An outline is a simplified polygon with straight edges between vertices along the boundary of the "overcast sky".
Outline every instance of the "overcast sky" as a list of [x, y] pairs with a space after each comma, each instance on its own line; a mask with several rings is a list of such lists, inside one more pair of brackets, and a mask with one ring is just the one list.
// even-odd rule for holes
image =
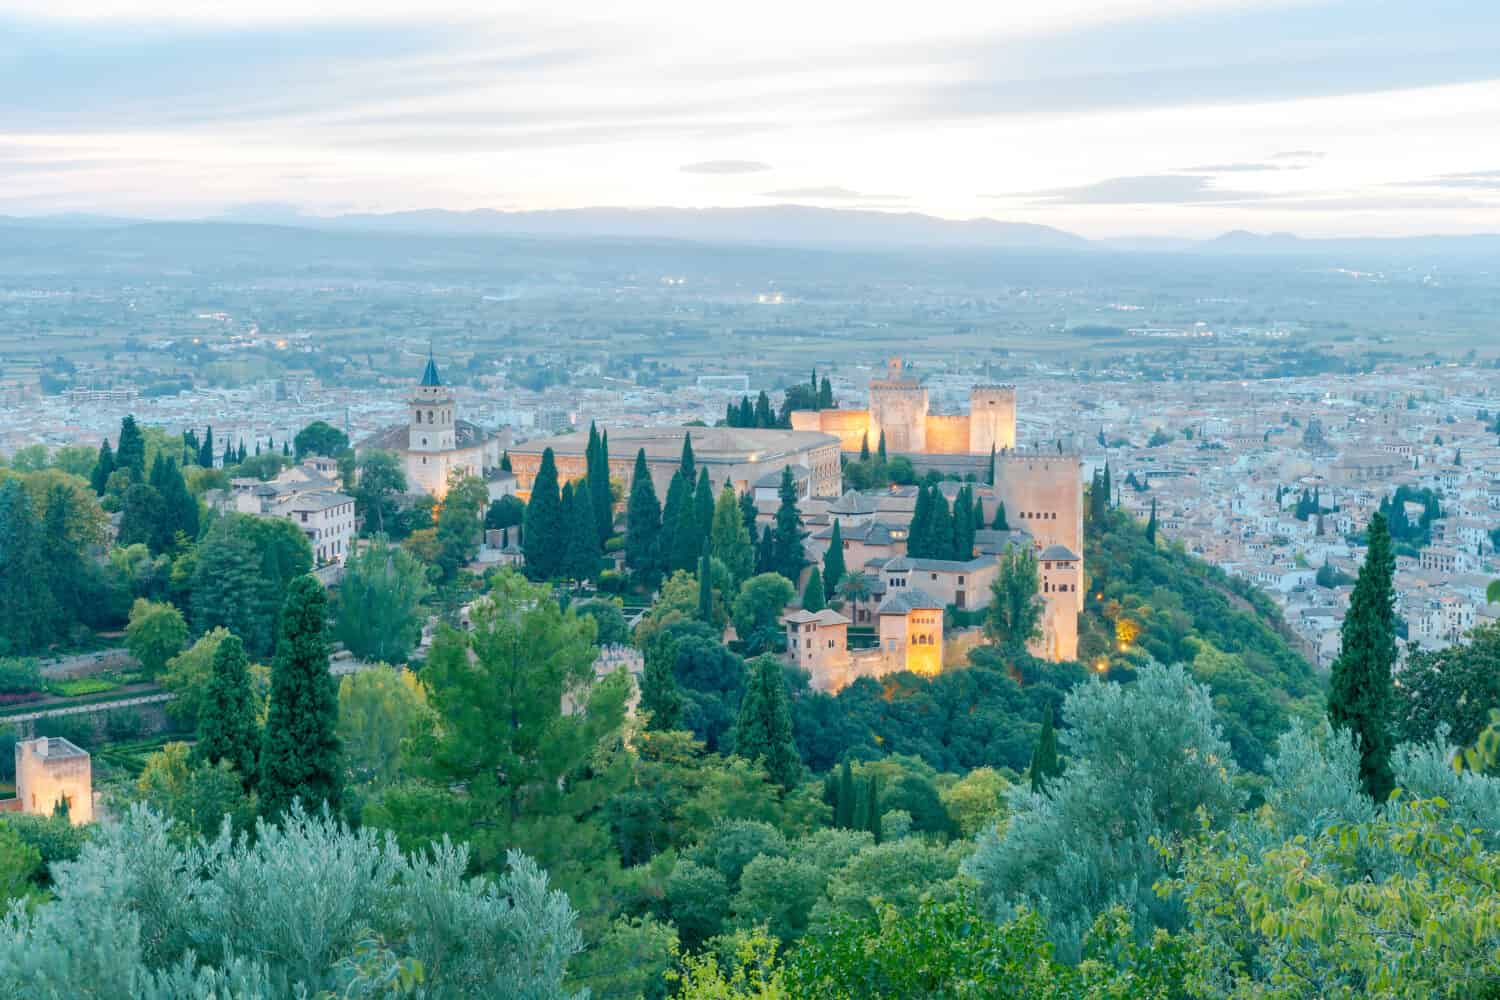
[[640, 0], [591, 4], [372, 0], [45, 0], [0, 0], [0, 215], [80, 211], [190, 218], [283, 206], [313, 214], [421, 208], [764, 205], [788, 202], [1039, 222], [1090, 235], [1211, 234], [1233, 228], [1349, 235], [1500, 231], [1500, 4], [1490, 0], [987, 0], [898, 4], [765, 0], [729, 4]]

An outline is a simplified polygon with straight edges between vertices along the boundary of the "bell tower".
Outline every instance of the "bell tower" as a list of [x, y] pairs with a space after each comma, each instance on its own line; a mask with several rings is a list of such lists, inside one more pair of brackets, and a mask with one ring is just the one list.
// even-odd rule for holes
[[431, 350], [421, 379], [409, 400], [409, 450], [416, 452], [440, 452], [454, 450], [456, 437], [453, 395], [440, 379]]

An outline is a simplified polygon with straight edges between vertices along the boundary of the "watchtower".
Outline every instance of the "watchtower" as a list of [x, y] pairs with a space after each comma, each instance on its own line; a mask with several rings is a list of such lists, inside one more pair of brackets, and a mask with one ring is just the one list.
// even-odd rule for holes
[[1016, 441], [1016, 391], [1014, 385], [976, 385], [970, 392], [969, 452], [975, 454], [987, 454], [993, 449], [1000, 451], [1014, 448]]
[[926, 428], [929, 405], [927, 389], [916, 379], [906, 376], [899, 356], [888, 359], [887, 377], [874, 379], [870, 382], [870, 442], [873, 448], [883, 432], [888, 452], [924, 452], [926, 448]]

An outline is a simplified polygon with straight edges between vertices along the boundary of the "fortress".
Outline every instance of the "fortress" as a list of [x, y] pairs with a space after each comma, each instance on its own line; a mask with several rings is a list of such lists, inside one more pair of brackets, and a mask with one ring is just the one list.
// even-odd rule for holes
[[870, 381], [868, 410], [829, 409], [791, 412], [792, 429], [800, 431], [818, 431], [838, 437], [844, 452], [859, 452], [865, 445], [874, 452], [883, 434], [888, 452], [897, 453], [983, 455], [1016, 447], [1016, 403], [1014, 385], [978, 385], [971, 390], [969, 414], [945, 415], [931, 413], [926, 386], [906, 374], [900, 357], [889, 358], [887, 376]]

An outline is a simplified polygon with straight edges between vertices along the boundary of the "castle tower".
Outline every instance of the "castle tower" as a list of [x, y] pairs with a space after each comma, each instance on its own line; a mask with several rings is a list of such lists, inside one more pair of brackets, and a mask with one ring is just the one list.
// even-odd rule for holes
[[1000, 451], [1014, 448], [1016, 440], [1016, 395], [1014, 385], [978, 385], [970, 393], [969, 453], [974, 454], [987, 454], [993, 449]]
[[453, 450], [455, 446], [454, 398], [450, 390], [442, 384], [431, 351], [422, 378], [409, 400], [409, 449], [414, 452], [433, 453]]
[[929, 404], [927, 390], [917, 379], [906, 377], [899, 356], [888, 359], [888, 371], [885, 378], [871, 380], [869, 393], [870, 411], [869, 425], [870, 443], [872, 450], [884, 432], [888, 452], [924, 452], [927, 446], [926, 431]]

